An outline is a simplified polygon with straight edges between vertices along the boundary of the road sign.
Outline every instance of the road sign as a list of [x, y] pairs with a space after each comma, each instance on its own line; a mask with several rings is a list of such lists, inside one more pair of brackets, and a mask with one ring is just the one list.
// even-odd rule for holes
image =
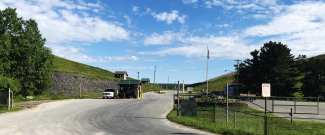
[[196, 103], [195, 98], [190, 98], [189, 101], [185, 100], [182, 100], [181, 105], [181, 116], [184, 116], [197, 117], [197, 101]]
[[271, 87], [270, 83], [262, 83], [262, 96], [265, 97], [270, 97], [271, 95]]
[[187, 90], [189, 94], [191, 94], [193, 90], [193, 87], [187, 87]]

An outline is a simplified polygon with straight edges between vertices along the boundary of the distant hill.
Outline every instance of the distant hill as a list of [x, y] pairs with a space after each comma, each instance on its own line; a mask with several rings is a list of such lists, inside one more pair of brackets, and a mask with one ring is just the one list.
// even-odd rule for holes
[[[230, 83], [235, 82], [234, 74], [235, 76], [237, 72], [236, 71], [234, 72], [228, 73], [208, 80], [209, 91], [223, 91], [223, 87], [224, 87], [226, 83]], [[195, 91], [204, 92], [202, 91], [203, 89], [206, 90], [207, 88], [207, 82], [205, 81], [203, 82], [201, 82], [189, 85], [188, 87], [193, 87], [193, 90]]]
[[[237, 72], [236, 71], [216, 77], [209, 80], [209, 91], [222, 91], [222, 90], [226, 83], [231, 83], [236, 81], [234, 75], [236, 75]], [[202, 93], [202, 90], [207, 88], [207, 84], [206, 81], [202, 81], [204, 82], [195, 83], [188, 86], [190, 87], [194, 87], [194, 91], [201, 91]], [[320, 55], [314, 56], [314, 58], [316, 58], [325, 59], [325, 54]], [[302, 83], [298, 82], [295, 87], [298, 88], [300, 88], [302, 85]], [[295, 95], [293, 96], [303, 96], [298, 92], [293, 94]], [[310, 59], [309, 57], [307, 60]]]
[[[112, 79], [117, 81], [121, 79], [115, 78], [115, 74], [110, 71], [105, 70], [100, 68], [91, 66], [76, 62], [72, 61], [56, 56], [55, 56], [53, 61], [54, 71], [66, 73], [76, 73], [85, 75], [89, 76], [103, 80], [108, 79], [108, 80]], [[135, 79], [128, 77], [127, 76], [127, 80], [135, 80]]]

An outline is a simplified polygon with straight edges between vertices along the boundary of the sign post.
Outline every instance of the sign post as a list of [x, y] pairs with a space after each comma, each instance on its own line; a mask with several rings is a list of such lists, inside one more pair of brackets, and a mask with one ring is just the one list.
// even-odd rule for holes
[[264, 132], [265, 130], [265, 135], [267, 135], [267, 97], [270, 97], [271, 89], [271, 84], [269, 83], [262, 83], [262, 96], [265, 97], [265, 128]]
[[184, 116], [197, 117], [197, 101], [196, 103], [195, 98], [189, 98], [188, 102], [187, 100], [182, 100], [181, 105], [181, 116]]

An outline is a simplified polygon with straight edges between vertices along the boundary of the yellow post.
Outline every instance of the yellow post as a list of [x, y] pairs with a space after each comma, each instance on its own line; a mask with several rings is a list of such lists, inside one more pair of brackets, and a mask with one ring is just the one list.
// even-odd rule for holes
[[143, 97], [143, 91], [141, 89], [141, 100]]
[[118, 91], [120, 90], [117, 90], [116, 99], [118, 98]]
[[139, 89], [137, 92], [137, 99], [139, 99]]

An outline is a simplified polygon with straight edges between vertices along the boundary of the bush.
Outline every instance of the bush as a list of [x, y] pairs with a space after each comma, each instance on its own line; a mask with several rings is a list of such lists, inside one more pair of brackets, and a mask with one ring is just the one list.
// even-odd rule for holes
[[21, 88], [20, 82], [19, 81], [15, 79], [9, 78], [2, 76], [0, 76], [0, 91], [3, 92], [7, 92], [10, 87], [10, 90], [14, 92], [14, 94], [18, 94], [16, 93], [20, 92]]

